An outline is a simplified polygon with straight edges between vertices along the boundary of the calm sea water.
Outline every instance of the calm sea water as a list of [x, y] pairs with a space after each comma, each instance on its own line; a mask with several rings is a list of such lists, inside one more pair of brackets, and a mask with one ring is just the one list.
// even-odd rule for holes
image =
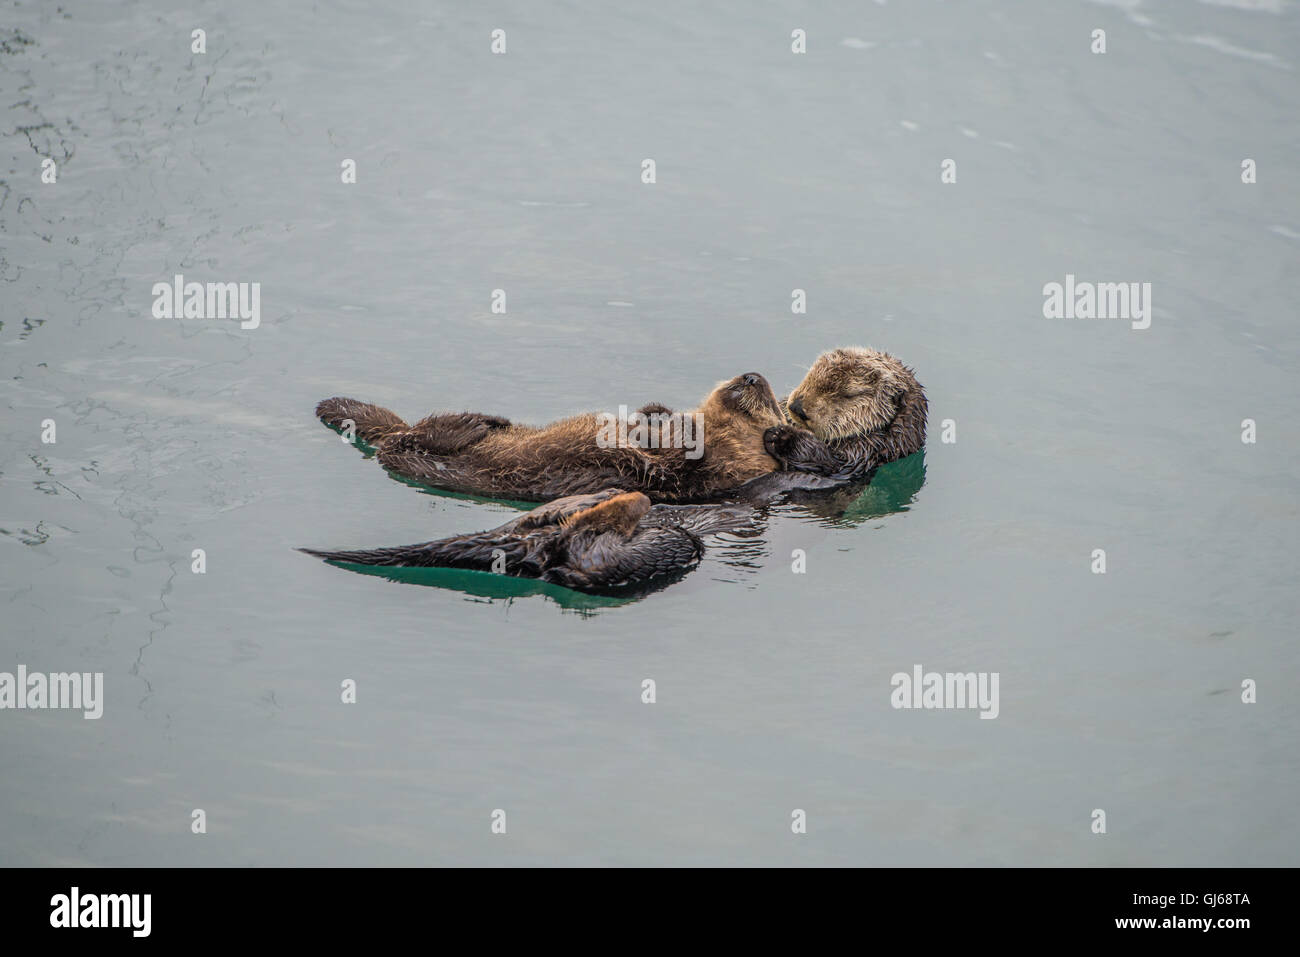
[[[1294, 2], [613, 4], [225, 3], [189, 8], [161, 2], [11, 3], [0, 22], [0, 402], [0, 546], [4, 568], [0, 670], [104, 672], [104, 717], [65, 711], [0, 711], [0, 864], [1298, 864], [1297, 529], [1300, 15]], [[392, 480], [312, 418], [319, 397], [350, 393], [416, 417], [436, 408], [475, 408], [527, 421], [654, 400], [687, 407], [719, 380], [755, 368], [786, 391], [823, 350], [851, 343], [888, 349], [915, 366], [932, 399], [930, 448], [886, 470], [843, 517], [796, 504], [774, 509], [759, 539], [718, 543], [692, 575], [637, 602], [614, 603], [472, 575], [364, 576], [322, 564], [291, 548], [398, 544], [491, 526], [514, 514], [510, 505], [428, 494]], [[914, 667], [1000, 674], [1000, 715], [892, 709], [890, 678]], [[1066, 278], [1152, 283], [1153, 323], [1043, 318], [1042, 287]], [[154, 282], [260, 282], [262, 324], [150, 318]], [[791, 290], [807, 290], [808, 314], [791, 314]], [[490, 833], [492, 810], [507, 811], [507, 835]], [[790, 53], [793, 29], [807, 30], [807, 54]], [[791, 834], [793, 809], [807, 811], [808, 834]], [[507, 55], [490, 54], [494, 28], [506, 30]], [[40, 182], [43, 157], [56, 160], [57, 183]], [[1106, 30], [1107, 53], [1090, 53], [1092, 30]], [[356, 160], [357, 183], [340, 183], [342, 160]], [[193, 29], [206, 29], [207, 53], [191, 54]], [[1107, 834], [1091, 833], [1093, 809], [1107, 811]], [[1241, 703], [1243, 680], [1258, 682], [1258, 703]]]

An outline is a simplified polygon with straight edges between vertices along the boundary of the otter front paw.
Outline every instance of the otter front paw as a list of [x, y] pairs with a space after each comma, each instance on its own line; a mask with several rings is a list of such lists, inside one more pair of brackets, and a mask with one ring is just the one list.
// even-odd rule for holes
[[764, 447], [768, 454], [778, 461], [784, 470], [814, 472], [827, 475], [834, 474], [840, 466], [838, 459], [812, 432], [787, 425], [781, 425], [768, 428], [764, 434]]
[[781, 425], [768, 428], [764, 433], [763, 440], [765, 451], [784, 465], [797, 444], [801, 430], [788, 425]]

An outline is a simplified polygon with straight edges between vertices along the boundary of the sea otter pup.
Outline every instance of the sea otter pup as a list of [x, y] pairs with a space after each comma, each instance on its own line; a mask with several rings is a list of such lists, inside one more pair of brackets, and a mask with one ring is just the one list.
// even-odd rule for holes
[[[608, 441], [608, 420], [590, 412], [539, 428], [512, 424], [506, 419], [474, 413], [433, 414], [410, 427], [389, 410], [348, 398], [328, 398], [317, 405], [316, 414], [329, 426], [342, 429], [351, 421], [359, 438], [377, 447], [379, 463], [398, 475], [426, 485], [458, 492], [525, 501], [544, 501], [616, 487], [644, 492], [654, 502], [684, 502], [710, 500], [779, 467], [764, 447], [764, 431], [784, 421], [782, 411], [765, 377], [749, 372], [719, 384], [695, 412], [704, 429], [695, 442], [672, 441], [679, 424], [655, 425], [652, 442], [629, 443]], [[667, 407], [653, 405], [642, 408], [642, 415], [663, 417]]]
[[767, 430], [764, 439], [765, 448], [785, 469], [810, 472], [842, 481], [866, 478], [880, 465], [913, 454], [925, 444], [928, 403], [914, 372], [893, 356], [869, 348], [838, 348], [821, 355], [783, 403], [790, 423]]
[[598, 591], [618, 588], [681, 572], [697, 563], [703, 552], [702, 534], [739, 530], [751, 527], [757, 513], [744, 506], [653, 506], [645, 494], [608, 488], [598, 493], [560, 498], [492, 530], [413, 545], [360, 551], [300, 550], [328, 561], [375, 566], [440, 567], [495, 571], [513, 576], [535, 578], [583, 591]]

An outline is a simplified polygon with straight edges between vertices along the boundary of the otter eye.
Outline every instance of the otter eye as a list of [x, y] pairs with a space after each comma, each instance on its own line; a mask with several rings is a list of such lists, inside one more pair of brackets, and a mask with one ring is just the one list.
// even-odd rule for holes
[[867, 374], [862, 378], [847, 384], [841, 393], [847, 398], [854, 398], [869, 394], [875, 391], [878, 386], [879, 377], [874, 372]]

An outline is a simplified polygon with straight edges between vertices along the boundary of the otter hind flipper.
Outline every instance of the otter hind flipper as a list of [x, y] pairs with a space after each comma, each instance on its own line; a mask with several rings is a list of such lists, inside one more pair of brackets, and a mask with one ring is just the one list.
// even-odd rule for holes
[[416, 545], [364, 550], [336, 550], [332, 551], [302, 548], [296, 550], [327, 561], [364, 565], [387, 566], [411, 566], [422, 565], [423, 546]]
[[469, 412], [434, 414], [426, 417], [392, 440], [389, 446], [396, 451], [414, 451], [440, 455], [450, 455], [455, 454], [480, 441], [494, 430], [509, 427], [511, 423], [502, 417]]
[[335, 550], [331, 551], [303, 548], [297, 550], [327, 561], [349, 564], [396, 567], [438, 567], [490, 571], [501, 569], [508, 574], [537, 575], [528, 540], [522, 537], [493, 531], [458, 536], [410, 545], [364, 550]]
[[626, 538], [632, 535], [641, 520], [651, 509], [650, 499], [639, 491], [616, 494], [592, 506], [564, 517], [561, 521], [562, 526], [575, 532], [601, 533], [612, 532]]
[[390, 436], [404, 431], [409, 428], [405, 421], [388, 409], [347, 397], [333, 397], [320, 401], [316, 407], [316, 415], [330, 427], [342, 431], [351, 430], [356, 437], [370, 444], [376, 444]]

